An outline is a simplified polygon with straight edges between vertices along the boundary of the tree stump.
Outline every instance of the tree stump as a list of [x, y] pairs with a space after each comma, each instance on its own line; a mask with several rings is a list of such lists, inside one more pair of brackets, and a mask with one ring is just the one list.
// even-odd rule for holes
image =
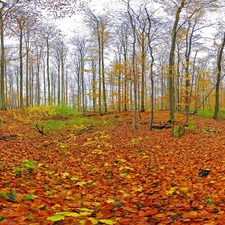
[[185, 129], [184, 125], [175, 125], [172, 129], [172, 135], [175, 137], [180, 137], [184, 134], [185, 130]]

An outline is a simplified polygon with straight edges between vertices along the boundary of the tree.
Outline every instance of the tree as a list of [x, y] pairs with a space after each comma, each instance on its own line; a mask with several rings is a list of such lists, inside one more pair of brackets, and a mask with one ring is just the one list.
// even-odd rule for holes
[[5, 54], [4, 37], [4, 25], [3, 10], [7, 3], [0, 1], [1, 6], [0, 11], [0, 29], [1, 47], [1, 109], [4, 110], [6, 109], [5, 94]]
[[52, 101], [51, 92], [50, 67], [50, 57], [51, 47], [55, 36], [57, 36], [60, 34], [59, 30], [56, 29], [54, 25], [55, 24], [47, 23], [46, 22], [39, 25], [39, 31], [45, 42], [46, 46], [46, 65], [47, 81], [48, 105], [51, 105]]
[[217, 60], [217, 77], [216, 86], [215, 103], [215, 107], [214, 114], [213, 118], [216, 119], [218, 119], [219, 105], [220, 105], [219, 98], [220, 83], [221, 79], [221, 67], [223, 52], [225, 44], [225, 32], [224, 32], [221, 45], [219, 46]]
[[133, 86], [133, 91], [134, 101], [133, 106], [134, 104], [133, 113], [133, 128], [136, 129], [137, 127], [136, 113], [137, 109], [137, 83], [136, 66], [136, 59], [135, 55], [136, 51], [136, 39], [137, 41], [136, 32], [136, 22], [137, 22], [135, 17], [134, 16], [135, 14], [130, 4], [130, 0], [128, 0], [126, 4], [127, 4], [127, 11], [130, 22], [131, 27], [132, 31], [133, 38], [132, 45], [132, 68]]
[[148, 47], [149, 49], [151, 62], [150, 63], [150, 72], [151, 90], [151, 102], [150, 100], [151, 107], [150, 120], [150, 124], [149, 128], [151, 131], [153, 127], [154, 109], [154, 74], [153, 69], [155, 61], [155, 58], [153, 54], [153, 49], [152, 44], [155, 39], [157, 39], [158, 34], [158, 26], [157, 26], [155, 21], [157, 21], [153, 17], [154, 14], [157, 10], [150, 14], [147, 9], [147, 7], [145, 7], [145, 13], [147, 18], [148, 24], [148, 29], [145, 30], [148, 40]]
[[84, 81], [85, 61], [85, 58], [87, 54], [87, 41], [85, 38], [79, 36], [75, 37], [74, 37], [71, 42], [75, 48], [75, 54], [77, 55], [79, 62], [79, 68], [80, 70], [78, 74], [78, 111], [80, 107], [79, 105], [80, 99], [79, 100], [80, 94], [80, 86], [81, 88], [81, 95], [82, 109], [82, 113], [84, 116], [85, 108], [85, 104], [84, 97], [85, 99]]
[[168, 75], [169, 91], [169, 106], [170, 118], [169, 122], [172, 123], [174, 123], [175, 119], [174, 114], [175, 116], [175, 101], [174, 82], [174, 74], [175, 56], [175, 50], [176, 44], [177, 32], [179, 29], [178, 25], [180, 18], [180, 16], [181, 12], [185, 5], [186, 1], [187, 0], [180, 0], [179, 6], [178, 4], [177, 6], [177, 10], [175, 16], [175, 18], [172, 30], [171, 39], [171, 45], [169, 57], [169, 71]]
[[109, 26], [110, 20], [108, 16], [106, 15], [101, 16], [97, 16], [89, 9], [87, 9], [86, 13], [88, 18], [87, 18], [86, 22], [92, 30], [93, 34], [97, 35], [96, 36], [98, 47], [98, 73], [99, 91], [98, 95], [99, 113], [100, 115], [102, 112], [102, 96], [103, 94], [103, 99], [104, 111], [106, 114], [107, 110], [107, 101], [106, 94], [105, 73], [105, 58], [104, 54], [105, 48], [109, 34], [107, 30]]

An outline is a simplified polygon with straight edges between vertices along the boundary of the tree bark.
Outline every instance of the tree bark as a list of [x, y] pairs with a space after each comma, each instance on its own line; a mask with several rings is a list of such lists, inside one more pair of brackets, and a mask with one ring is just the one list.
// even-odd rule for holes
[[213, 118], [216, 119], [218, 119], [219, 105], [220, 101], [219, 103], [219, 92], [220, 88], [221, 72], [221, 65], [223, 53], [223, 51], [225, 44], [225, 32], [224, 35], [221, 46], [220, 47], [218, 54], [217, 65], [217, 79], [216, 86], [215, 103], [215, 107], [214, 114]]
[[175, 61], [174, 63], [175, 54], [176, 40], [178, 28], [179, 18], [180, 20], [180, 15], [185, 3], [185, 0], [181, 0], [181, 3], [177, 10], [173, 27], [172, 31], [172, 35], [171, 46], [169, 57], [169, 73], [168, 77], [169, 91], [169, 108], [170, 118], [169, 122], [172, 123], [176, 122], [175, 121], [175, 100], [174, 81], [174, 69]]
[[2, 110], [6, 110], [5, 93], [5, 62], [5, 54], [4, 37], [4, 24], [2, 12], [5, 5], [6, 4], [2, 3], [3, 5], [1, 9], [0, 10], [0, 27], [1, 43], [1, 108]]

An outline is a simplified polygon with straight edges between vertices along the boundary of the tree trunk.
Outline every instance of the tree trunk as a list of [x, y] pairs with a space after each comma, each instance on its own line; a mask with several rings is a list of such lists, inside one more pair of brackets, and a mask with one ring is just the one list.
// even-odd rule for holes
[[20, 29], [20, 34], [19, 38], [20, 40], [19, 51], [20, 67], [20, 108], [24, 108], [23, 97], [23, 27], [21, 23], [22, 23], [21, 21], [19, 25]]
[[46, 41], [47, 51], [47, 79], [48, 95], [48, 105], [51, 105], [51, 90], [50, 75], [50, 67], [49, 62], [50, 52], [49, 41], [47, 37]]
[[5, 93], [5, 88], [4, 90], [5, 84], [5, 55], [4, 38], [4, 24], [3, 20], [2, 11], [4, 7], [4, 3], [2, 7], [0, 10], [0, 27], [1, 43], [1, 108], [2, 110], [6, 110]]
[[221, 72], [221, 65], [223, 53], [223, 51], [225, 43], [225, 32], [224, 35], [221, 46], [218, 53], [217, 66], [217, 79], [216, 86], [215, 103], [215, 107], [214, 114], [213, 118], [216, 119], [218, 119], [219, 105], [219, 92], [220, 88]]
[[143, 112], [145, 112], [145, 64], [146, 60], [145, 49], [145, 40], [144, 31], [143, 31], [141, 39], [141, 71], [142, 69], [141, 74], [141, 107], [140, 111]]
[[175, 48], [176, 44], [177, 30], [181, 11], [184, 6], [185, 0], [181, 0], [181, 3], [177, 10], [173, 27], [172, 31], [172, 35], [171, 46], [169, 57], [169, 75], [168, 79], [169, 89], [169, 108], [170, 118], [169, 122], [172, 123], [176, 122], [175, 121], [175, 100], [174, 81], [174, 68]]
[[102, 80], [103, 94], [104, 110], [105, 114], [107, 111], [107, 105], [106, 94], [105, 79], [105, 70], [104, 65], [105, 67], [104, 62], [104, 46], [105, 42], [104, 37], [104, 26], [105, 25], [101, 24], [102, 29], [101, 32], [101, 53], [102, 69]]
[[99, 79], [98, 77], [99, 85], [99, 91], [98, 98], [99, 108], [98, 112], [99, 110], [99, 115], [101, 115], [102, 111], [101, 105], [102, 103], [101, 98], [102, 92], [101, 88], [102, 90], [101, 84], [102, 80], [101, 77], [102, 79], [101, 72], [102, 72], [101, 65], [101, 42], [100, 29], [100, 25], [98, 20], [97, 24], [97, 28], [98, 42], [98, 47], [99, 55], [98, 53], [99, 59], [98, 57], [99, 69]]

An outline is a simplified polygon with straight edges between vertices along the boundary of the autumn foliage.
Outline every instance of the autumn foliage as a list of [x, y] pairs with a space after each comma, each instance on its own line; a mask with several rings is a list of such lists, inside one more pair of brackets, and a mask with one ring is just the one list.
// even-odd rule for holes
[[[0, 224], [9, 224], [13, 225], [24, 224], [119, 224], [123, 225], [132, 224], [225, 224], [225, 159], [224, 155], [225, 137], [224, 138], [225, 124], [224, 120], [216, 121], [209, 118], [204, 119], [198, 116], [190, 117], [191, 122], [185, 129], [185, 134], [179, 138], [172, 137], [171, 128], [149, 130], [149, 112], [142, 113], [138, 121], [138, 129], [134, 130], [132, 126], [132, 112], [126, 112], [122, 113], [112, 112], [102, 116], [92, 114], [81, 116], [77, 114], [62, 116], [50, 107], [39, 107], [34, 109], [0, 112], [0, 209]], [[165, 111], [156, 111], [154, 120], [155, 124], [164, 124], [169, 113]], [[184, 124], [185, 119], [183, 114], [176, 114], [177, 123]], [[40, 133], [35, 124], [45, 133]]]

